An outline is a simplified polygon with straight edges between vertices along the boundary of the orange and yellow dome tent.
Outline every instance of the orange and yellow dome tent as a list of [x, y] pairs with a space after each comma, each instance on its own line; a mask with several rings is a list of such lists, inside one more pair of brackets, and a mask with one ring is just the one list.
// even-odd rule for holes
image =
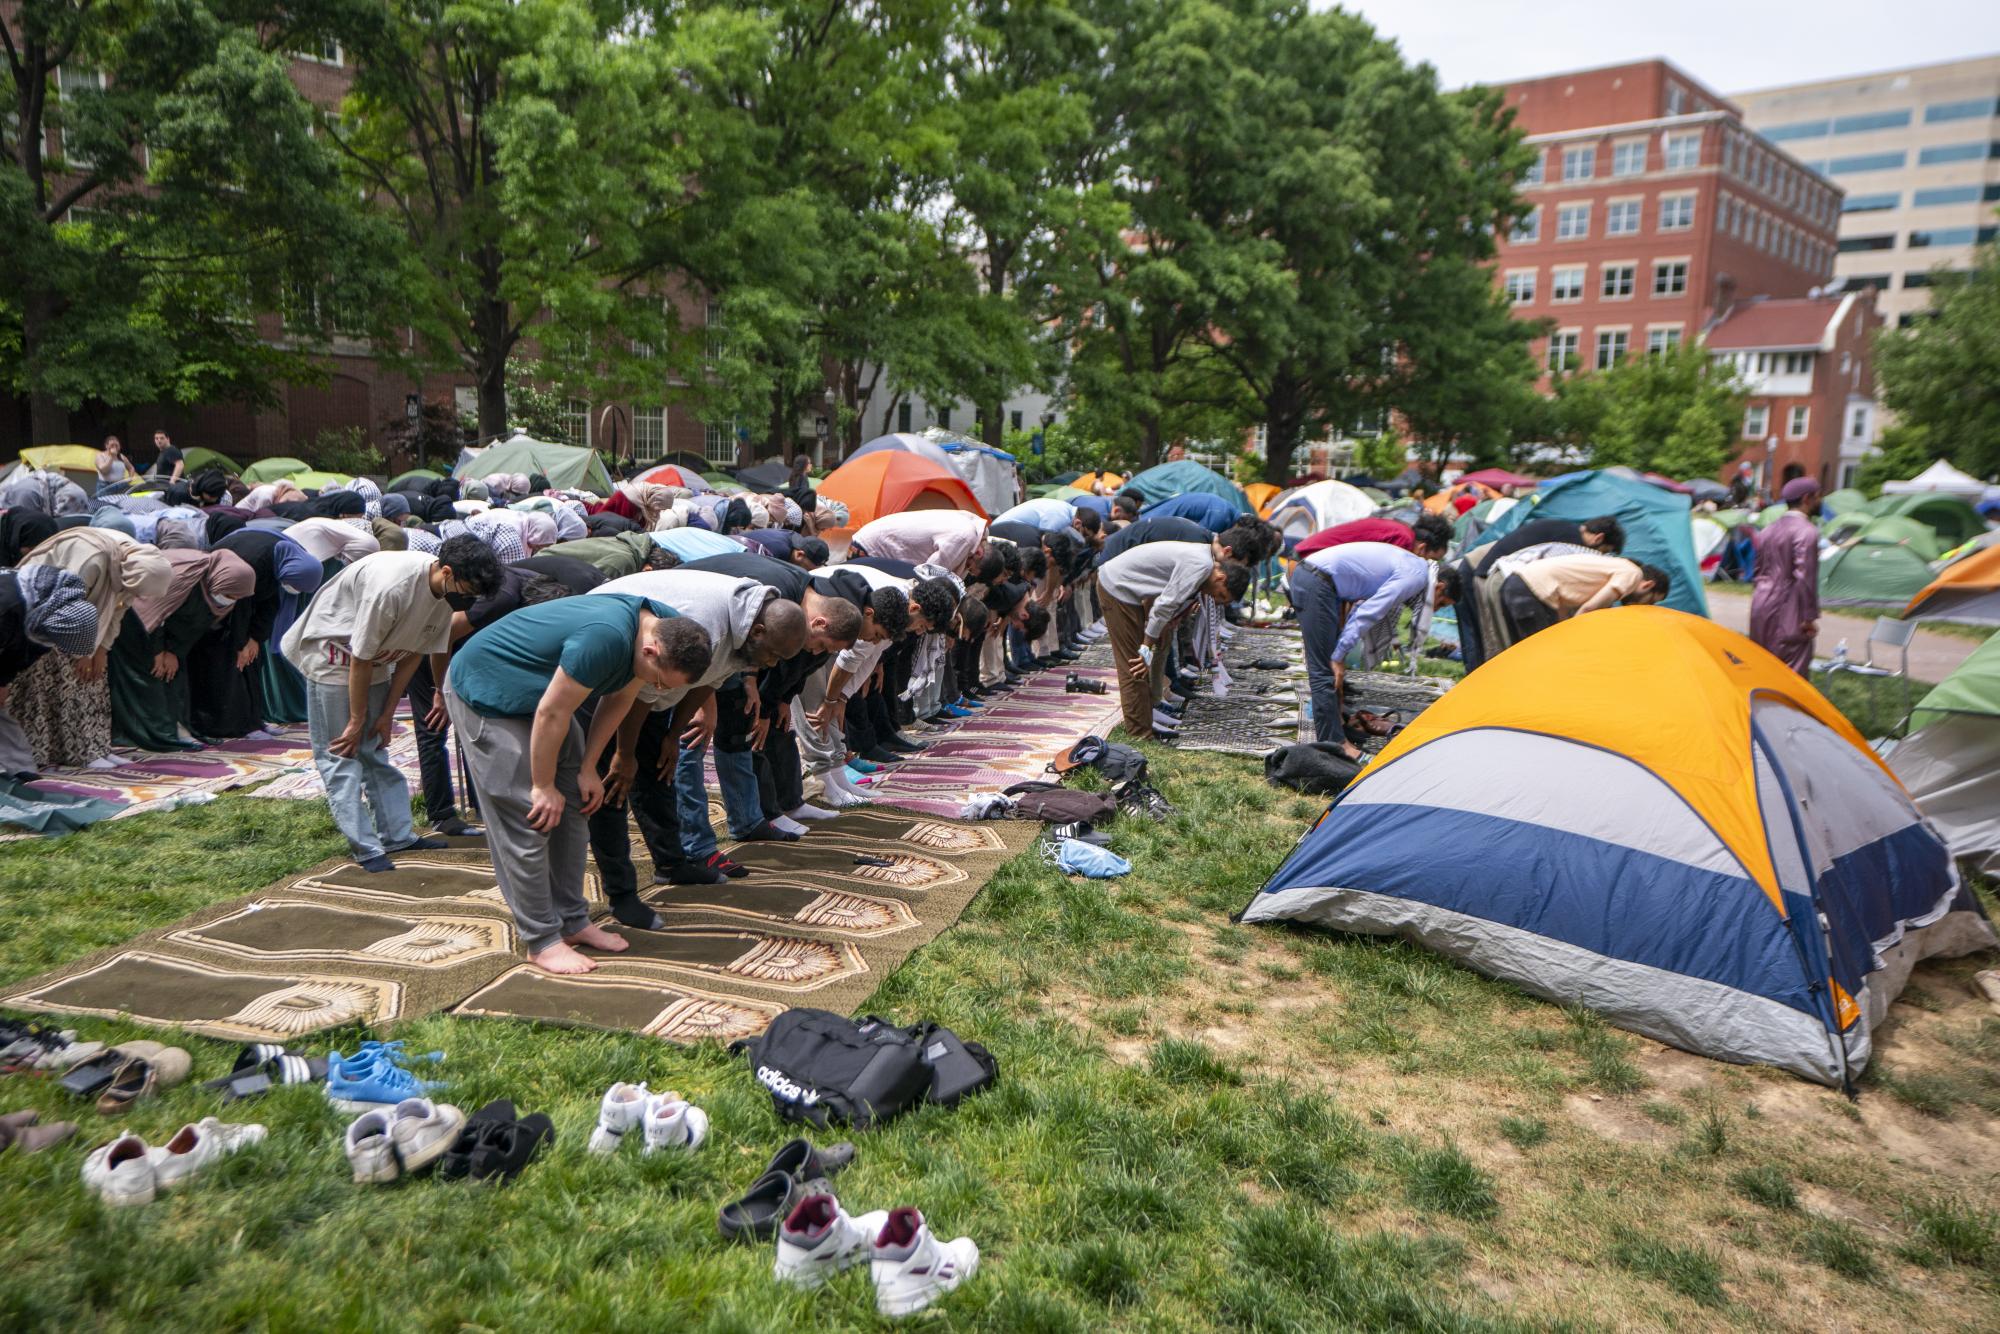
[[817, 487], [818, 495], [845, 503], [849, 516], [848, 529], [858, 529], [881, 515], [915, 509], [957, 509], [988, 517], [962, 477], [920, 456], [888, 448], [851, 459], [828, 475]]

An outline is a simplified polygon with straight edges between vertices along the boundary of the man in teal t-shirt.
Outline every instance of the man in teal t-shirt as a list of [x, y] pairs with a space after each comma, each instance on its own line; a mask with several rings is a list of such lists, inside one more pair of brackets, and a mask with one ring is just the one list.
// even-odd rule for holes
[[[615, 952], [628, 948], [623, 938], [590, 923], [583, 889], [587, 842], [585, 818], [604, 798], [597, 763], [642, 687], [683, 688], [707, 672], [712, 650], [702, 626], [644, 598], [611, 595], [561, 599], [516, 610], [471, 636], [452, 660], [444, 690], [445, 704], [459, 735], [470, 778], [485, 817], [496, 875], [532, 964], [553, 973], [582, 973], [595, 968], [575, 945]], [[587, 738], [575, 714], [594, 696], [597, 700]]]

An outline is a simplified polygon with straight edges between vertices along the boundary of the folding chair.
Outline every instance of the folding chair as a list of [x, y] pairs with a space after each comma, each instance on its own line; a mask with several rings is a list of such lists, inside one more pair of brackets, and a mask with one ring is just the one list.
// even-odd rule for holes
[[[1916, 622], [1889, 617], [1878, 617], [1867, 639], [1867, 656], [1863, 665], [1871, 675], [1895, 677], [1901, 681], [1902, 708], [1894, 730], [1901, 735], [1911, 714], [1909, 663], [1909, 646], [1918, 627]], [[1879, 644], [1895, 649], [1899, 654], [1899, 664], [1893, 671], [1874, 662], [1875, 648]]]

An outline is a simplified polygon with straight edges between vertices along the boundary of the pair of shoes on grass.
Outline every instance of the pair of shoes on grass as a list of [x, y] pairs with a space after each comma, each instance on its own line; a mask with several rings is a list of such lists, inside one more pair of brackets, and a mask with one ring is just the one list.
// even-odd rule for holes
[[693, 1152], [705, 1141], [710, 1125], [706, 1112], [671, 1091], [652, 1094], [644, 1084], [620, 1083], [614, 1084], [601, 1099], [599, 1119], [587, 1146], [591, 1153], [604, 1156], [615, 1155], [628, 1135], [638, 1131], [647, 1155], [663, 1151]]
[[128, 1130], [91, 1153], [82, 1165], [83, 1184], [112, 1207], [141, 1206], [152, 1202], [159, 1190], [176, 1188], [209, 1170], [224, 1159], [265, 1139], [268, 1130], [261, 1124], [228, 1124], [211, 1117], [183, 1126], [168, 1142], [155, 1148]]
[[977, 1245], [968, 1236], [940, 1242], [916, 1208], [907, 1206], [851, 1217], [831, 1193], [821, 1192], [802, 1198], [779, 1226], [773, 1276], [802, 1288], [818, 1288], [843, 1271], [865, 1261], [869, 1262], [879, 1315], [893, 1318], [917, 1313], [949, 1293], [976, 1272], [980, 1255]]
[[453, 1146], [468, 1122], [460, 1108], [414, 1096], [397, 1103], [392, 1109], [367, 1111], [349, 1124], [343, 1144], [356, 1184], [387, 1184], [402, 1176], [420, 1174], [434, 1167]]
[[438, 1082], [419, 1080], [406, 1065], [411, 1059], [433, 1064], [443, 1060], [442, 1051], [411, 1056], [405, 1051], [403, 1041], [363, 1043], [351, 1058], [335, 1050], [326, 1061], [326, 1098], [338, 1110], [353, 1113], [376, 1111], [419, 1098], [446, 1086]]

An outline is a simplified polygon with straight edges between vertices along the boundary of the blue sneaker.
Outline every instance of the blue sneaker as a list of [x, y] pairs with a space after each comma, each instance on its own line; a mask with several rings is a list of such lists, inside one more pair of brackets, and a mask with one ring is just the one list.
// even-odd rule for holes
[[985, 702], [962, 696], [956, 702], [956, 707], [972, 711], [983, 709]]
[[846, 766], [849, 770], [858, 772], [862, 774], [872, 774], [881, 770], [884, 766], [878, 763], [862, 759], [849, 760]]
[[386, 1054], [389, 1059], [399, 1064], [405, 1064], [410, 1062], [439, 1063], [445, 1059], [445, 1054], [442, 1050], [412, 1055], [405, 1051], [406, 1041], [400, 1039], [387, 1042], [371, 1041], [363, 1042], [357, 1049], [357, 1060], [377, 1052]]
[[973, 716], [974, 710], [954, 704], [946, 706], [943, 711], [949, 718], [964, 718]]
[[377, 1060], [364, 1065], [365, 1055], [350, 1061], [341, 1061], [336, 1052], [329, 1060], [326, 1094], [328, 1100], [336, 1109], [347, 1112], [367, 1112], [411, 1098], [421, 1097], [432, 1090], [446, 1087], [442, 1083], [419, 1080], [407, 1070], [386, 1060]]

